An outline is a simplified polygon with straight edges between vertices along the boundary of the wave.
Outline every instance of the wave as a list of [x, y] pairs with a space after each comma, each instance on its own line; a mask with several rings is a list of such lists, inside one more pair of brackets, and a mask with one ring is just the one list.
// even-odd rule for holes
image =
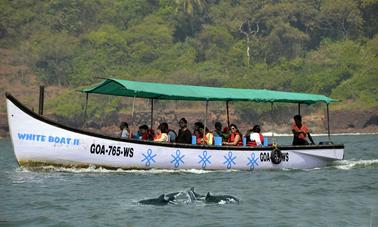
[[359, 168], [378, 168], [378, 159], [374, 159], [372, 160], [347, 160], [335, 161], [333, 165], [331, 167], [338, 169], [345, 170], [347, 170]]
[[[49, 165], [43, 166], [32, 166], [20, 167], [19, 171], [24, 172], [33, 172], [37, 171], [44, 172], [56, 172], [79, 173], [120, 173], [143, 174], [178, 174], [182, 173], [197, 174], [204, 174], [218, 172], [240, 172], [240, 170], [212, 170], [190, 169], [157, 169], [141, 170], [139, 169], [127, 170], [119, 168], [120, 169], [108, 169], [104, 167], [100, 167], [93, 165], [88, 166], [90, 167], [65, 167]], [[325, 168], [333, 168], [337, 169], [346, 170], [364, 168], [378, 168], [378, 159], [374, 159], [372, 160], [344, 160], [336, 161], [330, 166]], [[309, 171], [318, 170], [324, 168], [304, 169], [285, 169], [279, 169], [282, 171]], [[274, 170], [264, 170], [267, 171], [279, 171], [276, 169]]]

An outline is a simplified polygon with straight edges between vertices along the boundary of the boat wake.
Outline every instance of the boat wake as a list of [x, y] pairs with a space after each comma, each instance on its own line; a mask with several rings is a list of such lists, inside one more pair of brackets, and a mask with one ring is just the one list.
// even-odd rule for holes
[[378, 168], [378, 159], [374, 159], [372, 160], [343, 160], [334, 162], [334, 163], [331, 167], [333, 168], [345, 170], [355, 169], [364, 168], [374, 168], [372, 169]]
[[[152, 169], [146, 170], [136, 169], [130, 170], [118, 168], [119, 169], [109, 169], [105, 167], [90, 165], [88, 167], [84, 167], [70, 166], [71, 167], [48, 165], [38, 165], [36, 166], [26, 166], [20, 167], [20, 171], [25, 172], [29, 172], [31, 171], [36, 172], [55, 172], [78, 173], [125, 173], [146, 175], [151, 174], [203, 174], [225, 172], [239, 172], [239, 170], [219, 170], [185, 169]], [[336, 161], [330, 166], [325, 168], [331, 168], [345, 170], [365, 168], [371, 168], [375, 169], [378, 168], [378, 159], [371, 160], [346, 160]], [[312, 169], [279, 169], [285, 171], [309, 171], [318, 170], [324, 168], [316, 168]], [[270, 170], [272, 171], [278, 171], [277, 170]]]
[[[47, 172], [56, 172], [79, 173], [121, 173], [144, 174], [177, 174], [181, 173], [200, 174], [210, 173], [215, 171], [192, 169], [181, 169], [177, 170], [173, 169], [158, 169], [140, 170], [136, 169], [132, 170], [127, 170], [119, 168], [117, 169], [108, 169], [104, 167], [100, 167], [93, 165], [86, 167], [65, 167], [50, 165], [43, 165], [39, 166], [27, 166], [21, 167], [21, 171], [26, 172], [34, 171]], [[222, 171], [225, 172], [227, 171]]]

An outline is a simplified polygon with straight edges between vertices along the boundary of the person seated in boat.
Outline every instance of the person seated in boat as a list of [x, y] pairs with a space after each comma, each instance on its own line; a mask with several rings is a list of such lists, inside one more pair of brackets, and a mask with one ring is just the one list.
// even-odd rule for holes
[[179, 122], [179, 126], [180, 128], [178, 134], [176, 138], [176, 143], [191, 144], [192, 139], [192, 135], [190, 131], [187, 127], [187, 120], [185, 118], [181, 118]]
[[199, 129], [193, 131], [193, 136], [197, 137], [196, 138], [196, 144], [199, 145], [203, 144], [202, 134], [201, 133]]
[[247, 146], [262, 146], [264, 139], [263, 135], [261, 133], [261, 129], [260, 125], [255, 125], [252, 129], [247, 132], [246, 138], [247, 142]]
[[161, 123], [158, 127], [156, 131], [156, 136], [155, 134], [154, 141], [157, 142], [169, 142], [168, 134], [166, 133], [168, 133], [168, 129], [167, 124], [165, 124]]
[[308, 145], [309, 143], [307, 140], [307, 136], [312, 144], [315, 144], [313, 138], [311, 137], [309, 128], [304, 124], [302, 122], [302, 117], [299, 115], [295, 115], [293, 119], [294, 119], [294, 123], [292, 124], [293, 140], [293, 145]]
[[224, 141], [228, 138], [228, 133], [224, 133], [228, 131], [227, 130], [223, 131], [225, 130], [222, 130], [222, 124], [220, 122], [216, 122], [215, 125], [215, 129], [213, 133], [214, 137], [221, 137], [223, 142]]
[[229, 137], [231, 133], [230, 127], [229, 126], [225, 126], [223, 129], [223, 134], [224, 140], [227, 140]]
[[243, 144], [242, 140], [242, 136], [237, 127], [235, 124], [232, 124], [230, 125], [231, 133], [228, 138], [227, 142], [223, 142], [224, 145], [238, 146], [242, 146]]
[[169, 142], [174, 143], [176, 140], [177, 136], [176, 132], [172, 129], [170, 129], [167, 125], [168, 129], [168, 132]]
[[197, 141], [199, 137], [203, 137], [203, 136], [202, 132], [204, 132], [200, 130], [200, 128], [204, 128], [204, 126], [202, 122], [195, 122], [194, 124], [193, 135], [196, 136]]
[[198, 121], [199, 122], [195, 122], [194, 125], [194, 131], [199, 130], [199, 129], [204, 127], [203, 123]]
[[123, 139], [131, 138], [131, 135], [129, 127], [127, 122], [121, 122], [120, 127], [120, 138]]
[[[199, 127], [199, 135], [203, 135], [199, 139], [200, 144], [211, 145], [215, 144], [214, 143], [214, 137], [212, 132], [211, 132], [207, 127], [205, 131], [204, 128], [205, 127], [201, 127], [200, 129]], [[204, 134], [205, 132], [205, 136], [203, 136]], [[197, 140], [198, 142], [198, 137]]]
[[138, 139], [145, 140], [147, 140], [152, 141], [154, 137], [153, 135], [153, 131], [149, 129], [147, 125], [141, 125], [139, 128], [138, 134]]

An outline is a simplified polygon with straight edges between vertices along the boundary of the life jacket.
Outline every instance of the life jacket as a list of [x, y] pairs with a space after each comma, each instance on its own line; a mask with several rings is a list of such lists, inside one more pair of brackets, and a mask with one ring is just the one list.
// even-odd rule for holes
[[154, 138], [148, 131], [146, 132], [141, 135], [141, 139], [144, 140], [152, 140]]
[[[168, 142], [169, 140], [167, 133], [159, 133], [161, 134], [157, 134], [154, 138], [154, 141], [161, 142]], [[162, 137], [164, 140], [161, 141]], [[163, 138], [164, 137], [166, 138]]]
[[213, 145], [214, 143], [214, 137], [212, 133], [211, 132], [207, 132], [205, 136], [204, 137], [200, 137], [199, 140], [197, 137], [197, 144], [202, 144]]
[[306, 140], [307, 135], [309, 132], [309, 131], [308, 127], [304, 124], [302, 122], [302, 124], [301, 128], [297, 128], [299, 127], [294, 123], [292, 125], [292, 130], [297, 131], [295, 132], [302, 131], [304, 132], [299, 133], [297, 137], [297, 138], [302, 140]]
[[159, 133], [155, 135], [153, 140], [156, 141], [154, 140], [158, 140], [162, 137], [162, 133]]
[[242, 146], [243, 144], [242, 139], [242, 135], [238, 132], [234, 133], [231, 133], [229, 137], [228, 138], [228, 142], [231, 143], [229, 142], [234, 142], [236, 135], [239, 135], [240, 136], [240, 140], [239, 141], [236, 145], [238, 146]]
[[203, 135], [200, 131], [198, 134], [200, 135], [197, 135], [194, 133], [191, 135], [196, 136], [196, 143], [197, 145], [202, 144], [204, 143], [202, 143], [203, 141]]
[[[256, 141], [251, 141], [250, 139], [250, 135], [252, 134], [250, 134], [246, 137], [247, 141], [247, 146], [257, 146], [257, 145]], [[263, 145], [264, 139], [264, 138], [262, 134], [260, 132], [259, 134], [260, 140]]]

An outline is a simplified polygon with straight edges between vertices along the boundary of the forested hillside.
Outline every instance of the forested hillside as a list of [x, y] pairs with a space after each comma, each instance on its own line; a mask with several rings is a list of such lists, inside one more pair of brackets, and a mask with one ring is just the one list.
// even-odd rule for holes
[[[49, 108], [55, 109], [66, 100], [78, 99], [74, 90], [81, 86], [98, 82], [99, 77], [112, 77], [143, 81], [158, 81], [168, 83], [251, 88], [260, 88], [304, 92], [319, 93], [344, 101], [337, 105], [337, 109], [369, 109], [378, 107], [378, 0], [179, 0], [51, 0], [47, 1], [11, 0], [1, 0], [0, 5], [0, 48], [10, 50], [15, 54], [9, 65], [27, 66], [27, 72], [2, 74], [5, 79], [13, 80], [28, 74], [35, 74], [37, 82], [48, 86], [61, 87], [65, 91], [55, 100], [50, 100]], [[63, 115], [79, 112], [81, 105], [66, 105], [59, 113]], [[114, 101], [112, 112], [120, 109]]]

